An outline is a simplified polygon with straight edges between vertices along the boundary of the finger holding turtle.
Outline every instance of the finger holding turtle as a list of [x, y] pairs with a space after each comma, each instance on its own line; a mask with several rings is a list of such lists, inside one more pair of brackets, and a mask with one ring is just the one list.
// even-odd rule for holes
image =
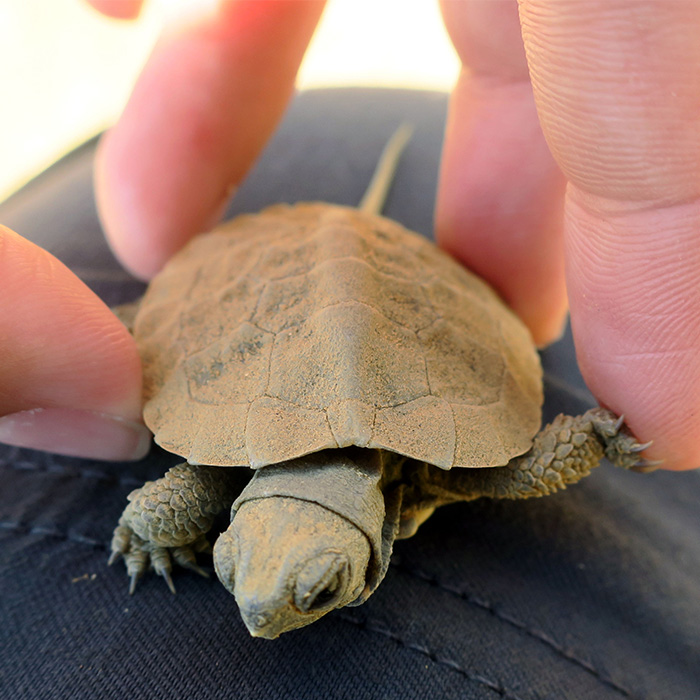
[[0, 442], [94, 459], [123, 460], [141, 459], [150, 449], [151, 437], [141, 418], [141, 365], [136, 344], [103, 301], [54, 256], [6, 227], [0, 226], [0, 272], [3, 300], [0, 306]]
[[[612, 413], [597, 408], [580, 417], [561, 416], [539, 433], [543, 392], [540, 361], [527, 329], [491, 289], [424, 238], [373, 212], [381, 197], [367, 196], [364, 210], [319, 203], [272, 206], [255, 215], [244, 215], [190, 242], [152, 282], [136, 313], [132, 329], [144, 362], [146, 421], [159, 444], [189, 461], [133, 493], [117, 529], [115, 551], [121, 551], [122, 528], [130, 528], [137, 553], [132, 569], [142, 571], [142, 551], [148, 547], [180, 546], [201, 537], [211, 526], [214, 515], [232, 503], [230, 526], [213, 547], [217, 575], [236, 599], [250, 633], [269, 638], [310, 623], [338, 606], [363, 603], [383, 580], [396, 537], [410, 536], [438, 505], [483, 497], [524, 498], [549, 494], [586, 476], [608, 452], [622, 468], [637, 463], [641, 448]], [[397, 155], [405, 136], [400, 130], [388, 144], [371, 189], [385, 192], [391, 172], [382, 167]], [[252, 479], [236, 498], [227, 473], [251, 467]], [[150, 560], [170, 580], [156, 548]]]
[[441, 245], [490, 282], [527, 323], [538, 343], [550, 342], [561, 329], [568, 296], [578, 361], [587, 384], [600, 403], [622, 415], [641, 440], [654, 440], [646, 455], [669, 469], [691, 469], [700, 466], [700, 352], [700, 294], [696, 281], [700, 273], [700, 209], [698, 193], [700, 150], [698, 131], [700, 5], [685, 2], [637, 3], [624, 0], [596, 4], [542, 0], [522, 0], [518, 3], [441, 2], [443, 17], [464, 66], [451, 98], [436, 211], [436, 232]]

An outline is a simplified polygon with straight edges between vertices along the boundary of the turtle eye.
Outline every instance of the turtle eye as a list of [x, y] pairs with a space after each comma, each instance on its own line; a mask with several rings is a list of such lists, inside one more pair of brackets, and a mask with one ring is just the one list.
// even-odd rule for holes
[[233, 594], [235, 585], [235, 572], [239, 554], [238, 548], [235, 537], [229, 530], [221, 534], [215, 543], [213, 553], [213, 560], [217, 576], [224, 586]]
[[297, 608], [303, 612], [314, 612], [333, 607], [335, 602], [339, 599], [343, 588], [344, 575], [347, 565], [345, 559], [334, 553], [326, 553], [308, 561], [299, 573], [296, 580], [294, 591], [294, 601]]
[[338, 575], [336, 575], [331, 583], [317, 593], [313, 600], [309, 603], [308, 608], [309, 612], [324, 608], [330, 605], [336, 597], [340, 584], [340, 580]]

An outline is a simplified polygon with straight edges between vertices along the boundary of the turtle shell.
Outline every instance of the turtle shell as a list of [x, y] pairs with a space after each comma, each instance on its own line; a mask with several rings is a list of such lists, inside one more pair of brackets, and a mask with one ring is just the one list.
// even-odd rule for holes
[[261, 467], [325, 449], [355, 445], [390, 450], [443, 468], [499, 466], [528, 449], [539, 426], [542, 397], [541, 365], [527, 329], [487, 285], [419, 235], [386, 218], [345, 207], [317, 203], [273, 206], [255, 215], [244, 215], [188, 243], [150, 284], [133, 325], [143, 361], [145, 380], [144, 418], [159, 444], [195, 464]]

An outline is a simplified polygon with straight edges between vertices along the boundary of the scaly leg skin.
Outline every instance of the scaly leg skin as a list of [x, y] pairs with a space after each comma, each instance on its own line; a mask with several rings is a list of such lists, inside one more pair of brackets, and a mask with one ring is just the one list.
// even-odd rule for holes
[[582, 479], [606, 457], [615, 466], [627, 469], [644, 469], [653, 465], [639, 457], [639, 453], [650, 445], [638, 443], [635, 438], [623, 429], [623, 420], [606, 409], [596, 408], [576, 417], [560, 415], [535, 437], [532, 448], [525, 454], [510, 461], [503, 470], [487, 470], [492, 472], [489, 484], [484, 484], [490, 497], [516, 499], [548, 495]]
[[419, 506], [432, 506], [484, 497], [514, 499], [544, 496], [565, 488], [585, 477], [606, 457], [614, 465], [622, 468], [644, 471], [656, 465], [638, 456], [649, 444], [639, 444], [633, 436], [623, 430], [623, 421], [608, 410], [596, 407], [577, 417], [560, 415], [535, 436], [532, 448], [524, 454], [511, 460], [506, 466], [472, 470], [456, 469], [445, 471], [424, 468], [414, 483], [419, 484], [419, 494], [416, 500]]
[[207, 573], [196, 564], [196, 553], [212, 551], [205, 535], [212, 526], [215, 516], [225, 508], [230, 507], [237, 494], [232, 476], [227, 469], [195, 466], [184, 463], [171, 468], [161, 479], [148, 482], [128, 495], [128, 503], [113, 534], [109, 565], [123, 555], [131, 581], [129, 592], [133, 593], [138, 580], [150, 566], [165, 580], [171, 592], [176, 593], [171, 576], [172, 560], [208, 578]]

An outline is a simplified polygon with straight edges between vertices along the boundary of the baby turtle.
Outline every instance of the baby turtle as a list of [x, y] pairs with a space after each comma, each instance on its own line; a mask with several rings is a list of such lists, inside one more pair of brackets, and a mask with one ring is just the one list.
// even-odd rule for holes
[[[231, 523], [212, 548], [216, 574], [235, 598], [251, 635], [269, 638], [310, 623], [335, 608], [363, 603], [385, 576], [394, 539], [410, 537], [438, 505], [484, 497], [516, 499], [550, 494], [582, 478], [605, 456], [620, 468], [638, 465], [642, 446], [622, 430], [622, 420], [598, 407], [578, 417], [560, 416], [540, 432], [543, 373], [529, 332], [490, 287], [422, 237], [377, 214], [406, 134], [400, 131], [389, 144], [361, 209], [319, 203], [273, 206], [255, 215], [243, 215], [188, 243], [152, 282], [136, 312], [132, 328], [143, 360], [145, 383], [144, 417], [158, 444], [188, 460], [133, 492], [113, 536], [111, 562], [122, 554], [133, 586], [150, 565], [172, 589], [171, 562], [200, 571], [195, 553], [212, 550], [205, 536], [219, 511], [231, 507]], [[237, 494], [233, 467], [252, 469], [250, 482]]]

